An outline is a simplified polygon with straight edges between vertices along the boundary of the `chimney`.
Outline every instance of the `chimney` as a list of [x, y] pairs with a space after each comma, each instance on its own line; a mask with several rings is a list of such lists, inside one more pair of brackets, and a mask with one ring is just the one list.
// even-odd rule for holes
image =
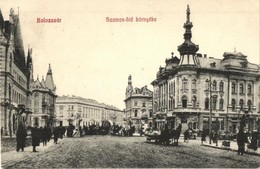
[[204, 58], [207, 58], [207, 54], [204, 54]]

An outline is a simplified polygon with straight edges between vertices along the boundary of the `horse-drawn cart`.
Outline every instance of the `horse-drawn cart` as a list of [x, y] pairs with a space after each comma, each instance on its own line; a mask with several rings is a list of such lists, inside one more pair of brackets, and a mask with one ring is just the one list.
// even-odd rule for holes
[[171, 141], [171, 138], [168, 136], [169, 137], [165, 136], [164, 136], [160, 134], [156, 135], [158, 134], [152, 135], [146, 134], [147, 140], [149, 142], [150, 142], [154, 141], [155, 143], [169, 145]]
[[151, 142], [154, 141], [156, 143], [161, 144], [168, 145], [172, 143], [174, 145], [178, 145], [178, 141], [180, 134], [180, 128], [176, 130], [174, 129], [168, 130], [164, 130], [159, 133], [158, 131], [151, 131], [145, 134], [147, 138], [147, 142]]

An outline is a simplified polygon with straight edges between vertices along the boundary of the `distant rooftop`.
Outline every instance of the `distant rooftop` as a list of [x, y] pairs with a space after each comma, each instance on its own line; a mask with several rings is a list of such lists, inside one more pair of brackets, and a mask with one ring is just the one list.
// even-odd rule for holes
[[102, 107], [109, 109], [120, 111], [123, 111], [121, 110], [116, 107], [112, 105], [108, 105], [104, 103], [100, 103], [97, 101], [93, 99], [85, 98], [84, 98], [80, 96], [70, 95], [72, 96], [68, 95], [64, 95], [62, 96], [58, 96], [56, 100], [57, 103], [62, 102], [70, 101], [74, 102], [78, 102], [79, 103], [92, 105]]

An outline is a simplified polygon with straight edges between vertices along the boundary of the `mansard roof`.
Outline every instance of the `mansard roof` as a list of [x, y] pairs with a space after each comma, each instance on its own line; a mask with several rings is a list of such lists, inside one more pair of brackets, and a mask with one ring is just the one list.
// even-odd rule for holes
[[[260, 75], [260, 65], [255, 64], [248, 62], [247, 57], [248, 56], [246, 56], [240, 52], [224, 52], [223, 57], [223, 59], [221, 59], [210, 57], [202, 57], [202, 55], [201, 54], [197, 54], [197, 58], [199, 65], [200, 66], [195, 69], [203, 69], [220, 71], [229, 72], [236, 72], [256, 74]], [[172, 71], [178, 71], [180, 67], [179, 66], [173, 67], [174, 66], [169, 67], [168, 60], [166, 60], [166, 64], [164, 68], [160, 66], [158, 73], [157, 71], [157, 79], [163, 77], [168, 77], [168, 74], [171, 74]], [[184, 67], [183, 65], [182, 70], [185, 69], [185, 65]], [[153, 83], [157, 81], [152, 82]]]

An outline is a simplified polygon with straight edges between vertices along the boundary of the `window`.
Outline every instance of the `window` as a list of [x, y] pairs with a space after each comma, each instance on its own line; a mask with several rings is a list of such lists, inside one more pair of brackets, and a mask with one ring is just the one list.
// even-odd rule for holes
[[175, 82], [174, 80], [173, 87], [173, 91], [175, 94]]
[[235, 93], [236, 89], [235, 91], [236, 84], [235, 86], [235, 82], [232, 82], [232, 93]]
[[214, 79], [212, 86], [213, 84], [213, 90], [217, 90], [217, 83]]
[[252, 109], [252, 104], [251, 100], [248, 100], [248, 104], [247, 102], [248, 107], [248, 111], [251, 111]]
[[244, 93], [244, 88], [242, 83], [240, 83], [239, 88], [240, 92], [239, 90], [240, 94], [242, 94]]
[[154, 109], [156, 113], [158, 109], [158, 103], [156, 102], [154, 102]]
[[150, 117], [154, 116], [153, 115], [153, 112], [151, 110], [149, 113]]
[[239, 106], [240, 104], [240, 110], [244, 110], [243, 109], [244, 102], [243, 99], [240, 99]]
[[236, 106], [235, 99], [232, 99], [232, 104], [231, 102], [232, 106], [232, 110], [235, 110], [235, 104]]
[[192, 101], [192, 105], [194, 109], [196, 106], [196, 96], [193, 96]]
[[219, 85], [219, 89], [222, 93], [224, 90], [224, 84], [222, 80]]
[[217, 100], [217, 98], [215, 97], [213, 97], [212, 104], [212, 109], [215, 110], [216, 110]]
[[134, 104], [134, 106], [137, 106], [137, 101], [135, 101]]
[[144, 101], [142, 104], [142, 107], [146, 107], [146, 105]]
[[205, 109], [208, 110], [209, 108], [209, 98], [206, 98], [205, 101]]
[[224, 100], [222, 99], [220, 99], [219, 104], [219, 109], [222, 110], [223, 110], [223, 108]]
[[196, 88], [196, 81], [197, 80], [193, 79], [192, 84], [192, 89], [195, 90]]
[[184, 96], [182, 98], [182, 106], [183, 108], [187, 108], [187, 98], [188, 97]]
[[134, 114], [135, 112], [134, 117], [137, 117], [138, 110], [135, 110]]
[[251, 84], [248, 84], [248, 94], [252, 94], [251, 88], [252, 90]]
[[65, 106], [61, 105], [59, 106], [59, 110], [61, 110], [62, 111], [64, 107]]
[[182, 82], [182, 89], [184, 90], [188, 89], [188, 84], [187, 79], [184, 78]]

